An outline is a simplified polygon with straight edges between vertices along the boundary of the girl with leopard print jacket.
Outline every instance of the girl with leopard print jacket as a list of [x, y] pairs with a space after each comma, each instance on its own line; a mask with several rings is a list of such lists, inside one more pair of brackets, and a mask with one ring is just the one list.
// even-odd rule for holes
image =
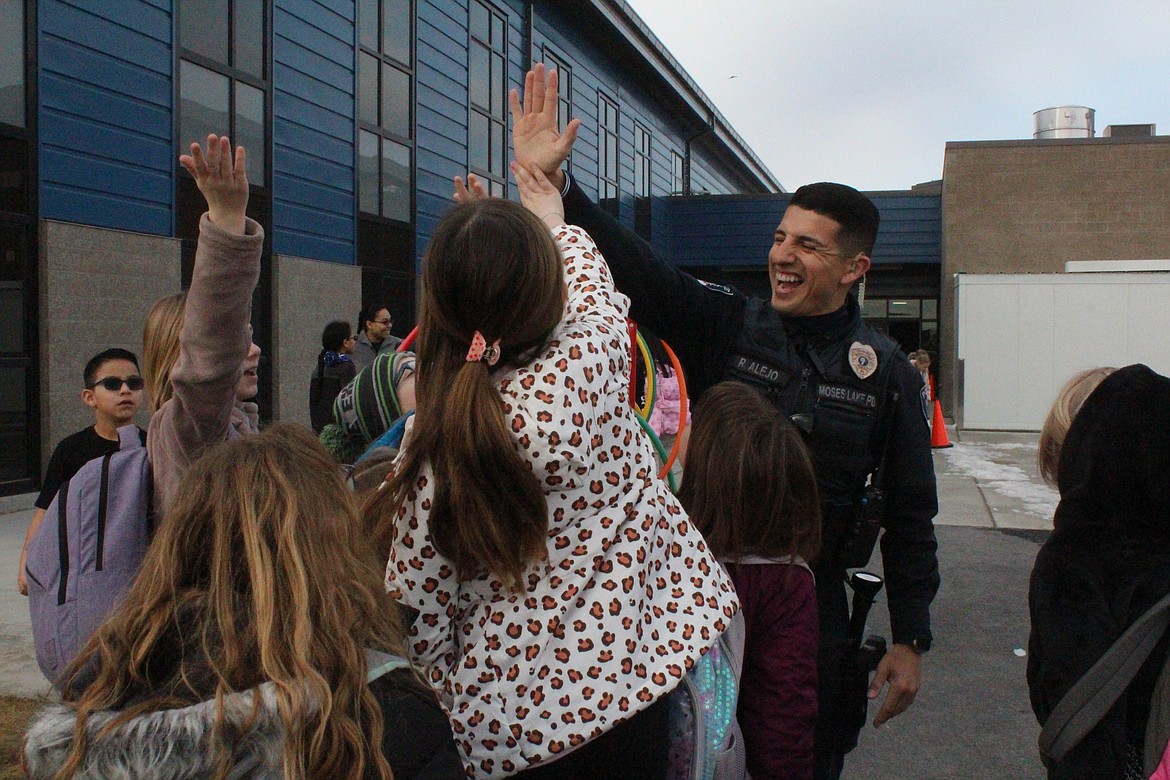
[[409, 634], [409, 653], [425, 669], [449, 713], [468, 774], [489, 779], [528, 772], [561, 777], [587, 776], [603, 763], [609, 775], [651, 777], [665, 771], [667, 738], [661, 702], [724, 631], [738, 608], [732, 584], [656, 471], [654, 456], [629, 404], [628, 299], [616, 291], [605, 261], [585, 231], [564, 224], [559, 194], [539, 170], [512, 166], [526, 209], [503, 200], [465, 197], [438, 225], [424, 261], [418, 353], [417, 415], [393, 475], [367, 509], [382, 518], [382, 543], [388, 551], [387, 588], [417, 614]]

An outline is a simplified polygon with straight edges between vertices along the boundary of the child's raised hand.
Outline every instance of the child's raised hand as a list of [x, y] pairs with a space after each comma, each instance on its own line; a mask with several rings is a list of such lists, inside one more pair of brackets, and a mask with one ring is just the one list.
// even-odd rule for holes
[[560, 192], [550, 181], [538, 164], [532, 163], [526, 166], [514, 161], [510, 163], [510, 168], [518, 186], [521, 203], [551, 228], [564, 224], [564, 210]]
[[461, 176], [455, 176], [453, 180], [455, 188], [453, 198], [457, 203], [461, 204], [489, 197], [488, 193], [480, 180], [473, 174], [469, 174], [465, 183]]
[[245, 149], [241, 146], [235, 147], [234, 158], [228, 137], [208, 134], [206, 155], [197, 142], [191, 143], [191, 155], [180, 155], [179, 163], [190, 172], [207, 201], [210, 220], [219, 227], [233, 233], [244, 233], [249, 189], [245, 169]]

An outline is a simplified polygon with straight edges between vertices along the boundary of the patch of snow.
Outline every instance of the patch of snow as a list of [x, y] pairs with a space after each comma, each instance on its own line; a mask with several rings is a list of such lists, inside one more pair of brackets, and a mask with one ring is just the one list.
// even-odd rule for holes
[[970, 444], [956, 443], [954, 447], [944, 452], [951, 470], [976, 479], [982, 487], [989, 488], [1004, 497], [1020, 501], [1026, 511], [1042, 518], [1052, 518], [1059, 500], [1059, 494], [1046, 484], [1034, 482], [1027, 472], [1017, 466], [993, 462], [991, 458], [995, 450], [1028, 448], [1035, 449], [1035, 445]]

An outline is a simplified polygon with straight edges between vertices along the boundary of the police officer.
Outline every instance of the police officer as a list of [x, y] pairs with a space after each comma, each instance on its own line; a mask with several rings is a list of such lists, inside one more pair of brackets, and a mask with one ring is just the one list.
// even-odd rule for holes
[[723, 286], [704, 283], [657, 258], [650, 246], [591, 202], [561, 167], [575, 140], [579, 119], [558, 131], [556, 77], [538, 64], [527, 76], [523, 105], [511, 94], [516, 162], [539, 166], [563, 192], [567, 221], [587, 229], [605, 255], [617, 285], [632, 301], [631, 317], [661, 335], [678, 353], [694, 398], [722, 379], [737, 379], [759, 387], [806, 432], [816, 468], [824, 519], [824, 550], [816, 569], [821, 627], [820, 710], [816, 742], [816, 778], [839, 778], [845, 754], [856, 745], [856, 734], [834, 721], [835, 683], [847, 642], [848, 608], [841, 549], [847, 525], [857, 517], [867, 484], [880, 464], [885, 500], [880, 520], [883, 531], [881, 543], [893, 644], [878, 665], [869, 689], [870, 699], [889, 687], [873, 722], [877, 726], [911, 706], [921, 680], [921, 656], [931, 644], [929, 608], [939, 585], [933, 518], [938, 508], [928, 429], [920, 397], [921, 378], [894, 342], [864, 324], [851, 288], [869, 269], [880, 216], [870, 200], [849, 186], [825, 183], [798, 188], [776, 229], [768, 260], [771, 300], [749, 299]]

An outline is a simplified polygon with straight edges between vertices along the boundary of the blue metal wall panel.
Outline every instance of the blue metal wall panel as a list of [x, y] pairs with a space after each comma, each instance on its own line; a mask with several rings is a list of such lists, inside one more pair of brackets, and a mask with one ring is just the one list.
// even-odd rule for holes
[[276, 0], [273, 15], [273, 248], [278, 253], [353, 264], [356, 253], [355, 137], [355, 86], [356, 36], [354, 0]]
[[168, 3], [125, 0], [114, 4], [97, 0], [43, 0], [38, 6], [39, 179], [40, 217], [160, 235], [173, 234], [173, 143], [171, 21]]
[[[664, 198], [656, 210], [653, 225], [655, 240], [668, 260], [679, 265], [730, 267], [752, 266], [764, 261], [774, 232], [790, 199], [791, 195], [747, 196]], [[941, 196], [883, 193], [870, 196], [881, 213], [881, 225], [872, 256], [873, 264], [941, 265]]]
[[439, 219], [449, 206], [452, 189], [451, 178], [456, 175], [467, 176], [468, 112], [468, 17], [466, 1], [417, 0], [416, 9], [416, 90], [417, 94], [415, 181], [416, 195], [416, 260], [421, 257]]

